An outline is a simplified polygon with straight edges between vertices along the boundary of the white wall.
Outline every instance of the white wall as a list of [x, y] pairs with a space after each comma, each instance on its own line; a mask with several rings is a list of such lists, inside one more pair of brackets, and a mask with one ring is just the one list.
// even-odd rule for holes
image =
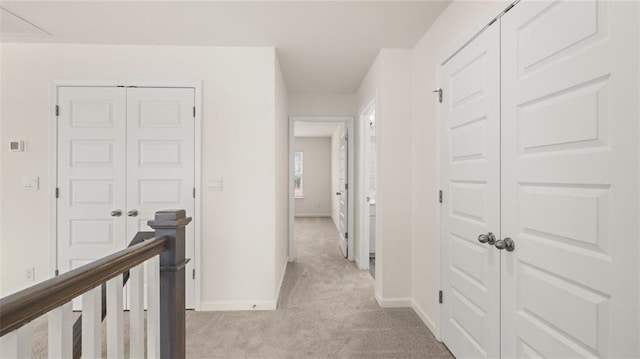
[[438, 200], [439, 180], [438, 164], [437, 97], [431, 92], [440, 86], [437, 80], [437, 71], [438, 65], [469, 39], [503, 9], [507, 6], [508, 1], [454, 1], [444, 11], [413, 49], [413, 102], [412, 163], [413, 171], [411, 180], [413, 201], [412, 212], [412, 279], [413, 307], [433, 332], [438, 334], [439, 306], [437, 299], [440, 282], [439, 259], [441, 250], [438, 246], [439, 206]]
[[[389, 307], [411, 306], [411, 275], [411, 221], [412, 195], [410, 189], [412, 174], [412, 150], [411, 146], [412, 132], [412, 98], [411, 94], [412, 62], [412, 51], [407, 49], [382, 49], [357, 92], [359, 108], [367, 104], [376, 93], [378, 97], [376, 112], [377, 116], [377, 164], [376, 233], [376, 297], [382, 306]], [[363, 198], [358, 198], [357, 203], [364, 203]]]
[[[76, 80], [203, 80], [202, 178], [204, 183], [213, 176], [224, 177], [224, 190], [219, 192], [202, 191], [202, 309], [250, 308], [255, 304], [258, 309], [275, 307], [275, 264], [273, 255], [276, 235], [284, 237], [280, 212], [285, 210], [280, 202], [281, 193], [273, 195], [277, 180], [286, 178], [285, 166], [275, 166], [286, 160], [282, 146], [276, 144], [276, 139], [285, 143], [281, 119], [274, 121], [277, 100], [278, 116], [283, 117], [281, 108], [286, 108], [282, 80], [277, 78], [278, 100], [274, 89], [275, 50], [271, 48], [221, 48], [201, 47], [81, 45], [71, 44], [19, 44], [3, 43], [1, 71], [2, 161], [2, 178], [2, 224], [0, 242], [2, 250], [1, 277], [2, 296], [33, 283], [23, 281], [25, 268], [34, 266], [37, 280], [43, 280], [51, 274], [49, 225], [52, 194], [49, 190], [52, 180], [49, 175], [49, 140], [53, 107], [50, 81], [63, 79]], [[28, 153], [9, 153], [6, 143], [15, 138], [26, 139], [30, 145]], [[20, 181], [26, 175], [39, 175], [41, 190], [25, 192]]]
[[[638, 65], [637, 71], [636, 73], [638, 81], [636, 82], [636, 86], [640, 87], [640, 35], [637, 36], [636, 36], [638, 43], [635, 48], [636, 50], [632, 56], [635, 56], [635, 61]], [[640, 3], [635, 1], [636, 12], [635, 33], [640, 34]], [[636, 327], [640, 329], [640, 303], [638, 303], [639, 310], [637, 311], [638, 315]], [[638, 231], [635, 233], [640, 233], [640, 214], [638, 220], [636, 224], [638, 227]], [[640, 341], [637, 340], [638, 352], [640, 352]], [[640, 126], [638, 126], [638, 138], [640, 141]], [[638, 246], [638, 257], [636, 258], [640, 259], [640, 246]], [[640, 114], [640, 101], [638, 101], [638, 114]], [[640, 283], [639, 281], [638, 289], [639, 293], [638, 298], [640, 298]], [[639, 190], [638, 204], [640, 205], [640, 192]], [[638, 166], [639, 174], [640, 179], [640, 166]], [[638, 146], [639, 156], [640, 154], [640, 146]], [[640, 280], [640, 275], [638, 277]]]
[[311, 94], [289, 94], [289, 114], [292, 116], [354, 116], [358, 111], [356, 94], [333, 95]]
[[340, 170], [340, 152], [341, 136], [344, 130], [345, 125], [342, 123], [337, 126], [331, 138], [331, 193], [331, 209], [332, 207], [331, 216], [334, 224], [339, 231], [340, 197], [334, 194], [341, 191], [340, 184], [340, 180], [339, 176]]
[[303, 151], [303, 198], [295, 198], [295, 215], [298, 217], [315, 217], [320, 216], [327, 217], [331, 217], [331, 179], [332, 175], [331, 156], [331, 138], [327, 137], [296, 137], [294, 147], [295, 151]]
[[275, 241], [275, 276], [276, 300], [278, 299], [288, 260], [289, 241], [288, 237], [289, 223], [289, 211], [288, 186], [289, 171], [288, 164], [289, 154], [288, 139], [289, 141], [288, 96], [286, 85], [277, 56], [276, 58], [275, 65], [275, 181], [275, 220], [276, 224]]

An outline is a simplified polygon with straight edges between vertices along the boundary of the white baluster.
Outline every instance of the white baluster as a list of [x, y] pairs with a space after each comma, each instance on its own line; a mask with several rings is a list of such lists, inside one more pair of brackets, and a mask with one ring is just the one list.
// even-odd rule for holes
[[144, 263], [130, 269], [129, 287], [130, 299], [130, 356], [132, 359], [137, 358], [144, 358], [144, 345], [145, 341], [144, 330]]
[[155, 256], [147, 261], [147, 334], [148, 356], [150, 358], [160, 358], [160, 271], [159, 256]]
[[107, 281], [107, 314], [106, 318], [107, 326], [107, 358], [124, 358], [124, 324], [123, 301], [123, 278], [121, 274]]
[[0, 338], [0, 358], [16, 358], [20, 359], [27, 358], [31, 358], [31, 328], [30, 324], [27, 324], [18, 329], [6, 334]]
[[20, 359], [27, 358], [31, 358], [32, 354], [31, 346], [32, 342], [32, 326], [30, 322], [19, 329], [18, 330], [18, 349], [17, 358]]
[[0, 338], [0, 358], [10, 358], [17, 357], [18, 349], [18, 330], [13, 331], [8, 333], [1, 337]]
[[82, 297], [82, 358], [101, 358], [102, 351], [101, 340], [101, 286], [99, 286], [85, 293]]
[[72, 302], [68, 302], [48, 313], [48, 358], [68, 358], [72, 357], [73, 343], [73, 331], [72, 308]]

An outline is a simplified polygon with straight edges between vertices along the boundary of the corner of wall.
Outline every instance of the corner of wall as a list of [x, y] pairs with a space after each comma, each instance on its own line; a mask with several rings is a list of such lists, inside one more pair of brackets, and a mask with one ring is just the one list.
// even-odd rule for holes
[[412, 52], [412, 65], [413, 75], [412, 82], [413, 112], [412, 177], [411, 192], [413, 196], [412, 211], [412, 306], [433, 333], [438, 337], [440, 308], [437, 299], [437, 294], [440, 289], [439, 205], [437, 199], [439, 184], [437, 102], [434, 98], [432, 91], [439, 87], [437, 75], [439, 64], [476, 33], [513, 0], [498, 0], [496, 1], [452, 1], [417, 43]]
[[276, 306], [280, 290], [288, 262], [289, 226], [288, 167], [289, 150], [288, 143], [289, 139], [288, 114], [288, 90], [277, 55], [277, 51], [274, 48], [274, 150], [275, 186], [274, 211], [275, 215], [274, 252], [274, 270], [273, 274], [274, 286], [274, 295]]

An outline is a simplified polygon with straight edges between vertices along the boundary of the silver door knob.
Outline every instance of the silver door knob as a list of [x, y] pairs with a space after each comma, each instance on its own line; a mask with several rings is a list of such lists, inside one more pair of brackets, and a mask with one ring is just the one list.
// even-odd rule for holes
[[116, 209], [116, 210], [111, 211], [111, 216], [114, 217], [118, 217], [122, 215], [122, 211], [120, 209]]
[[368, 195], [366, 198], [366, 202], [369, 203], [370, 203], [371, 199]]
[[138, 211], [135, 209], [128, 211], [127, 214], [129, 217], [136, 217], [138, 215]]
[[495, 235], [491, 232], [486, 233], [488, 234], [482, 234], [478, 236], [478, 241], [481, 243], [487, 243], [490, 245], [494, 245], [496, 242]]
[[506, 251], [510, 252], [514, 250], [515, 248], [515, 244], [513, 240], [508, 237], [503, 240], [499, 240], [495, 243], [495, 247], [500, 250], [506, 249]]

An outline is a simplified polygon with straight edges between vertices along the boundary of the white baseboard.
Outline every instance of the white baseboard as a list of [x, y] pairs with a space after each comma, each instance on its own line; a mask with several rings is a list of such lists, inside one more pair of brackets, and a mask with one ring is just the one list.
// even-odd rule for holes
[[329, 213], [297, 213], [296, 212], [295, 217], [331, 217], [331, 214]]
[[355, 260], [355, 264], [356, 263], [358, 269], [363, 270], [369, 270], [370, 268], [369, 260], [364, 263], [360, 263], [359, 259], [356, 256]]
[[284, 267], [280, 277], [280, 283], [276, 295], [275, 300], [263, 301], [209, 301], [201, 303], [200, 311], [232, 311], [255, 310], [276, 310], [279, 297], [286, 271], [286, 268], [289, 260], [288, 256], [285, 260]]
[[379, 305], [383, 308], [412, 308], [412, 298], [381, 298], [376, 292], [375, 298]]
[[427, 327], [437, 339], [440, 340], [439, 333], [435, 324], [435, 323], [422, 309], [413, 299], [412, 301], [412, 305], [411, 306], [416, 313], [421, 319], [425, 324]]
[[289, 258], [288, 256], [285, 260], [284, 267], [283, 271], [282, 271], [278, 288], [275, 298], [276, 304], [276, 310], [277, 308], [277, 304], [279, 301], [280, 294], [284, 280], [288, 263], [289, 262]]
[[201, 311], [229, 311], [252, 310], [275, 310], [277, 306], [277, 302], [273, 300], [269, 301], [210, 301], [201, 303]]

